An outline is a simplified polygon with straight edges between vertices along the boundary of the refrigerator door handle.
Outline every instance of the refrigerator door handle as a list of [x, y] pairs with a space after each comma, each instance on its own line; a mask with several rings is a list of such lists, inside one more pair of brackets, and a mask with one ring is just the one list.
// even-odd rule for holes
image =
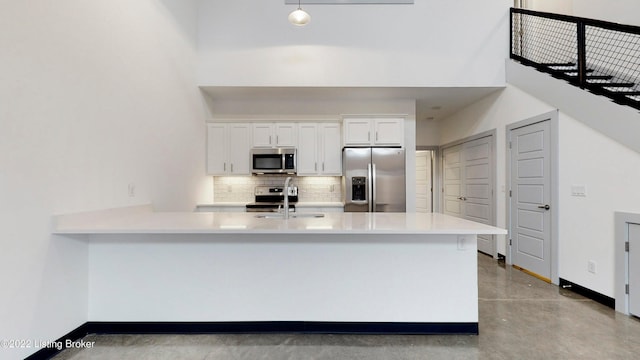
[[369, 194], [368, 209], [369, 212], [372, 212], [373, 208], [373, 172], [372, 165], [370, 162], [368, 165], [368, 174], [367, 185], [368, 189], [367, 190]]
[[376, 210], [376, 199], [375, 192], [377, 191], [376, 188], [375, 179], [377, 175], [376, 170], [376, 163], [372, 164], [372, 171], [371, 182], [372, 186], [371, 201], [371, 206], [372, 210], [370, 211], [375, 212]]

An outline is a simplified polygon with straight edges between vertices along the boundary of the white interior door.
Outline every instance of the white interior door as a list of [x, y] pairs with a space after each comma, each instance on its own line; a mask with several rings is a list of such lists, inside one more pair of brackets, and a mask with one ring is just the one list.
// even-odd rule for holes
[[640, 317], [640, 225], [634, 224], [629, 224], [629, 249], [628, 260], [629, 306], [629, 313]]
[[551, 202], [551, 196], [550, 121], [543, 121], [526, 126], [510, 130], [510, 159], [511, 173], [510, 178], [511, 202], [511, 251], [513, 264], [547, 279], [551, 279], [551, 213], [553, 209]]
[[432, 151], [423, 151], [416, 151], [416, 212], [423, 212], [427, 213], [432, 211]]
[[443, 164], [443, 213], [449, 215], [460, 217], [464, 216], [462, 205], [462, 180], [463, 176], [462, 159], [462, 145], [457, 145], [455, 146], [444, 149], [442, 154]]
[[[493, 199], [494, 170], [493, 149], [494, 135], [489, 135], [443, 149], [443, 212], [446, 214], [494, 226], [495, 205]], [[478, 235], [478, 250], [491, 256], [496, 254], [495, 237], [488, 235]]]
[[[488, 136], [465, 143], [463, 152], [464, 172], [462, 197], [463, 195], [464, 218], [473, 221], [489, 225], [493, 225], [493, 196], [492, 192], [493, 176], [492, 146], [493, 136]], [[496, 251], [494, 237], [490, 235], [478, 235], [478, 250], [489, 255], [493, 256]]]

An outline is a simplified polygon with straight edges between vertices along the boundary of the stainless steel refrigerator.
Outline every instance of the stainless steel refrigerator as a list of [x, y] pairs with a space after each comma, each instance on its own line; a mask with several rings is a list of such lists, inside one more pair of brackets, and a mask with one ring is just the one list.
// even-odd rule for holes
[[355, 148], [344, 147], [343, 152], [343, 184], [345, 191], [344, 212], [406, 212], [405, 168], [405, 150], [400, 148], [379, 148], [375, 147]]

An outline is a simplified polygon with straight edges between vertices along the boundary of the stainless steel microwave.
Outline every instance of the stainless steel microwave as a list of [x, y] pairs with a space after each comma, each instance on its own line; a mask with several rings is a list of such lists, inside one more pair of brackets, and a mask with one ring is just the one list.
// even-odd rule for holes
[[296, 149], [294, 148], [253, 148], [250, 153], [251, 159], [251, 172], [254, 174], [295, 174], [297, 166]]

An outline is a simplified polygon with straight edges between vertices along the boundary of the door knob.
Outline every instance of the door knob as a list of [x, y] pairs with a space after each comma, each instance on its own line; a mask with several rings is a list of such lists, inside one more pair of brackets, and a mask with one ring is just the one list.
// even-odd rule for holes
[[542, 206], [538, 206], [538, 208], [548, 210], [550, 209], [550, 206], [548, 205], [540, 205]]

